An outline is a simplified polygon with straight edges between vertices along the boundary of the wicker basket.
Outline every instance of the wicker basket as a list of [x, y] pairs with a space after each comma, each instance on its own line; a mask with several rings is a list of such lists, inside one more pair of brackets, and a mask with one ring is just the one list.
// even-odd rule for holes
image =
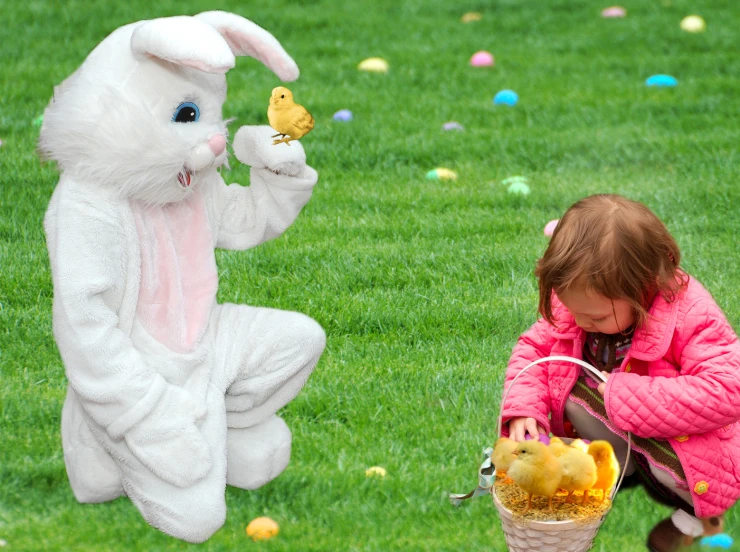
[[[516, 515], [501, 503], [493, 486], [491, 490], [494, 504], [498, 511], [509, 552], [584, 552], [590, 549], [600, 526], [611, 506], [602, 516], [589, 522], [577, 521], [527, 521]], [[565, 356], [551, 356], [536, 360], [525, 367], [514, 379], [502, 399], [498, 425], [498, 436], [501, 437], [503, 408], [510, 389], [518, 378], [532, 367], [543, 362], [556, 361], [572, 362], [583, 367], [600, 381], [606, 381], [605, 377], [595, 368], [582, 360]], [[610, 500], [614, 497], [624, 478], [624, 470], [611, 493]], [[631, 435], [627, 433], [627, 453], [626, 466], [631, 450]]]

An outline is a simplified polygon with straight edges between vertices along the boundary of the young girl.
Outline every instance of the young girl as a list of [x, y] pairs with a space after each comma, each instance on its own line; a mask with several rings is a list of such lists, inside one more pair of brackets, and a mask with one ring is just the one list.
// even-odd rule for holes
[[598, 384], [573, 362], [550, 362], [534, 366], [519, 378], [509, 394], [502, 415], [510, 437], [519, 441], [551, 432], [559, 436], [610, 440], [621, 463], [626, 457], [625, 432], [632, 432], [633, 451], [624, 473], [637, 472], [652, 495], [668, 500], [679, 509], [653, 529], [648, 538], [648, 549], [658, 552], [674, 551], [698, 537], [722, 532], [722, 515], [740, 496], [740, 342], [717, 304], [702, 285], [679, 268], [679, 248], [661, 221], [645, 205], [614, 195], [595, 195], [577, 202], [566, 211], [536, 269], [540, 291], [539, 312], [543, 317], [519, 338], [508, 365], [505, 387], [509, 387], [520, 370], [536, 359], [557, 354], [586, 360], [608, 376], [607, 382]]

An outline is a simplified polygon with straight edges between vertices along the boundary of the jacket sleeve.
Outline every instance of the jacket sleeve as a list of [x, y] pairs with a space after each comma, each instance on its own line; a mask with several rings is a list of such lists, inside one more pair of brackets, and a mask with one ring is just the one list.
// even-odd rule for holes
[[306, 165], [298, 174], [293, 176], [278, 174], [267, 168], [251, 168], [250, 185], [246, 187], [238, 184], [225, 185], [220, 177], [215, 185], [214, 211], [216, 238], [216, 247], [235, 250], [245, 250], [280, 236], [294, 221], [311, 196], [312, 190], [318, 179], [317, 171]]
[[[551, 404], [548, 380], [548, 363], [542, 363], [531, 368], [514, 382], [514, 378], [531, 362], [548, 355], [552, 347], [554, 339], [548, 329], [549, 323], [541, 318], [526, 332], [518, 339], [507, 367], [504, 389], [509, 391], [503, 410], [502, 424], [506, 424], [511, 418], [520, 417], [533, 417], [548, 433], [550, 429], [549, 415], [551, 410]], [[508, 434], [508, 429], [503, 427], [504, 434]]]
[[680, 335], [687, 338], [675, 337], [680, 340], [673, 349], [679, 352], [680, 375], [676, 377], [651, 377], [619, 372], [608, 378], [605, 393], [605, 403], [607, 414], [617, 427], [645, 438], [666, 438], [703, 433], [721, 428], [740, 419], [740, 342], [719, 307], [712, 299], [706, 298], [697, 302], [686, 312]]
[[55, 336], [71, 387], [90, 416], [115, 439], [119, 438], [152, 411], [167, 387], [165, 380], [144, 362], [125, 332], [119, 329], [118, 306], [113, 304], [114, 290], [122, 288], [125, 282], [126, 239], [116, 214], [110, 209], [98, 208], [84, 198], [72, 197], [58, 201], [56, 210], [45, 218], [54, 285], [53, 323]]

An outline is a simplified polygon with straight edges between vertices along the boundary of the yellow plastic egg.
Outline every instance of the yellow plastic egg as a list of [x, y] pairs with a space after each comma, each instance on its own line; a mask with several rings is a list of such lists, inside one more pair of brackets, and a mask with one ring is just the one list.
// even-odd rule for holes
[[462, 23], [468, 23], [472, 22], [479, 21], [482, 19], [482, 14], [481, 14], [477, 12], [468, 12], [463, 15], [461, 19]]
[[260, 517], [251, 521], [246, 528], [247, 535], [255, 541], [271, 539], [279, 533], [279, 525], [273, 520], [267, 517]]
[[382, 72], [384, 73], [388, 71], [389, 65], [387, 61], [381, 58], [376, 57], [363, 60], [358, 66], [358, 70], [373, 72]]
[[378, 466], [374, 466], [367, 469], [365, 473], [367, 477], [376, 476], [383, 478], [387, 475], [387, 471], [382, 467]]
[[432, 180], [457, 180], [457, 173], [447, 168], [442, 167], [438, 167], [438, 168], [431, 170], [426, 174], [426, 178]]
[[695, 33], [704, 32], [706, 29], [706, 24], [702, 17], [695, 15], [691, 15], [686, 17], [682, 20], [680, 25], [681, 29], [687, 32]]
[[437, 168], [436, 170], [439, 179], [444, 180], [457, 180], [457, 174], [455, 171], [445, 168]]

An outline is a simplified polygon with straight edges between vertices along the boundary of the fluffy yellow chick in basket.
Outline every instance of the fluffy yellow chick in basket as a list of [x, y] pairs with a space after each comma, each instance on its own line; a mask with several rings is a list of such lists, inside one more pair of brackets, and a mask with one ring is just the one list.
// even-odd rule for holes
[[518, 442], [505, 437], [500, 437], [494, 446], [492, 457], [492, 461], [495, 468], [497, 476], [506, 476], [508, 470], [512, 462], [516, 457], [512, 454], [519, 444]]
[[588, 443], [587, 443], [581, 439], [574, 439], [574, 440], [570, 442], [570, 446], [579, 450], [585, 453], [589, 452], [588, 451]]
[[591, 489], [601, 489], [602, 493], [601, 502], [615, 485], [619, 476], [620, 471], [620, 467], [615, 454], [611, 445], [608, 441], [602, 440], [596, 440], [589, 443], [588, 454], [594, 458], [597, 469], [597, 480]]
[[519, 443], [513, 454], [517, 456], [507, 471], [507, 475], [528, 494], [527, 506], [521, 513], [527, 512], [531, 507], [532, 495], [548, 497], [548, 508], [552, 512], [552, 499], [559, 487], [562, 471], [559, 461], [552, 453], [546, 445], [538, 441], [528, 441]]
[[270, 126], [279, 133], [271, 137], [281, 136], [281, 139], [273, 140], [273, 145], [285, 142], [288, 146], [290, 141], [299, 139], [304, 136], [314, 128], [314, 120], [310, 113], [301, 105], [294, 102], [292, 92], [286, 88], [281, 86], [273, 89], [267, 113]]
[[562, 475], [559, 488], [566, 490], [568, 494], [566, 502], [570, 501], [574, 491], [583, 491], [582, 505], [588, 501], [588, 491], [597, 482], [597, 467], [594, 458], [587, 453], [572, 446], [567, 445], [560, 439], [556, 437], [551, 437], [549, 446], [550, 450], [559, 461], [561, 465]]

